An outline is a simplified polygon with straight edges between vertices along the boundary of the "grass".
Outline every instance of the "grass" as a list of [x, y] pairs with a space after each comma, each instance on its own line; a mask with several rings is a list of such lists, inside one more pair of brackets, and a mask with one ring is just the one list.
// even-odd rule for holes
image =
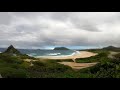
[[100, 61], [101, 62], [96, 65], [92, 67], [80, 70], [81, 73], [87, 73], [93, 78], [120, 78], [120, 59], [117, 57], [120, 57], [120, 54], [118, 54], [114, 56], [116, 58], [112, 59], [108, 58], [104, 56], [105, 54], [101, 56], [101, 59], [99, 56], [100, 60]]
[[73, 70], [71, 67], [60, 64], [59, 64], [54, 60], [42, 62], [41, 61], [31, 62], [35, 65], [34, 66], [30, 66], [30, 63], [28, 62], [23, 61], [20, 57], [7, 55], [8, 54], [0, 54], [0, 74], [1, 74], [3, 78], [77, 78], [84, 77], [85, 74], [81, 74], [78, 72]]
[[98, 55], [87, 58], [84, 58], [76, 59], [77, 64], [78, 63], [87, 63], [98, 62], [107, 61], [108, 59], [108, 57], [107, 57], [109, 53], [109, 51], [100, 51], [102, 50], [98, 51], [98, 50], [93, 52], [98, 53]]
[[[80, 73], [80, 71], [76, 71], [71, 68], [72, 67], [66, 66], [58, 63], [56, 63], [60, 61], [54, 60], [47, 60], [43, 62], [40, 61], [32, 62], [34, 65], [35, 66], [30, 66], [30, 63], [28, 62], [23, 61], [22, 58], [21, 58], [17, 56], [12, 56], [5, 54], [0, 54], [0, 74], [1, 74], [3, 78], [82, 78], [89, 77], [89, 74], [87, 73]], [[67, 61], [73, 61], [71, 60], [64, 60]]]
[[89, 58], [79, 59], [75, 60], [80, 63], [91, 62], [99, 62], [98, 64], [92, 67], [86, 68], [79, 70], [76, 71], [71, 68], [72, 67], [66, 66], [58, 63], [56, 62], [67, 61], [74, 62], [71, 60], [49, 60], [41, 61], [31, 62], [35, 65], [32, 66], [31, 67], [29, 62], [26, 62], [22, 60], [28, 58], [35, 59], [30, 57], [25, 55], [26, 56], [13, 56], [6, 54], [0, 54], [0, 74], [5, 78], [119, 78], [120, 76], [120, 61], [118, 57], [120, 56], [120, 54], [114, 56], [118, 59], [112, 60], [107, 57], [109, 53], [109, 51], [101, 50], [95, 50], [91, 52], [95, 52], [99, 54], [96, 56], [91, 57]]

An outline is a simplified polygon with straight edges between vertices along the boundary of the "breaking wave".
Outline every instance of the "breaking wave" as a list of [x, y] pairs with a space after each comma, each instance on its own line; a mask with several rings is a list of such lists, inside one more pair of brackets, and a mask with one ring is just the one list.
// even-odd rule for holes
[[46, 55], [50, 56], [54, 56], [62, 54], [60, 53], [50, 53]]

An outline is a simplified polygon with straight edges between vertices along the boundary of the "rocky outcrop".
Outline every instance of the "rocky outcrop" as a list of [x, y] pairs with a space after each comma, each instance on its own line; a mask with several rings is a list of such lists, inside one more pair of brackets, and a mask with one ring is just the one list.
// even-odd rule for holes
[[18, 50], [13, 47], [13, 45], [10, 45], [5, 51], [4, 53], [14, 55], [21, 55], [21, 54]]

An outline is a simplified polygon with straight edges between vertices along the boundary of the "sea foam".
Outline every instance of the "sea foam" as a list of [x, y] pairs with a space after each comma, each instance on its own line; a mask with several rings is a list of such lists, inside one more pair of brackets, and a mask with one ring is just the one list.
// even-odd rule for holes
[[54, 56], [62, 54], [60, 53], [50, 53], [46, 55], [50, 56]]

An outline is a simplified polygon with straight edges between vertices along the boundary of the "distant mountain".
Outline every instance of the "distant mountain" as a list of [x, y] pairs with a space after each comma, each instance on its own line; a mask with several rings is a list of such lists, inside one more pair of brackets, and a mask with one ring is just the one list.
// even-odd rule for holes
[[11, 45], [2, 53], [12, 54], [13, 56], [13, 54], [17, 55], [21, 55], [21, 53]]
[[4, 52], [6, 49], [7, 48], [0, 48], [0, 52]]
[[107, 46], [109, 47], [105, 47], [102, 49], [116, 49], [118, 47], [111, 46]]
[[52, 50], [71, 50], [65, 47], [56, 47]]
[[119, 51], [120, 51], [120, 47], [108, 46], [109, 47], [105, 47], [102, 49], [106, 50]]

